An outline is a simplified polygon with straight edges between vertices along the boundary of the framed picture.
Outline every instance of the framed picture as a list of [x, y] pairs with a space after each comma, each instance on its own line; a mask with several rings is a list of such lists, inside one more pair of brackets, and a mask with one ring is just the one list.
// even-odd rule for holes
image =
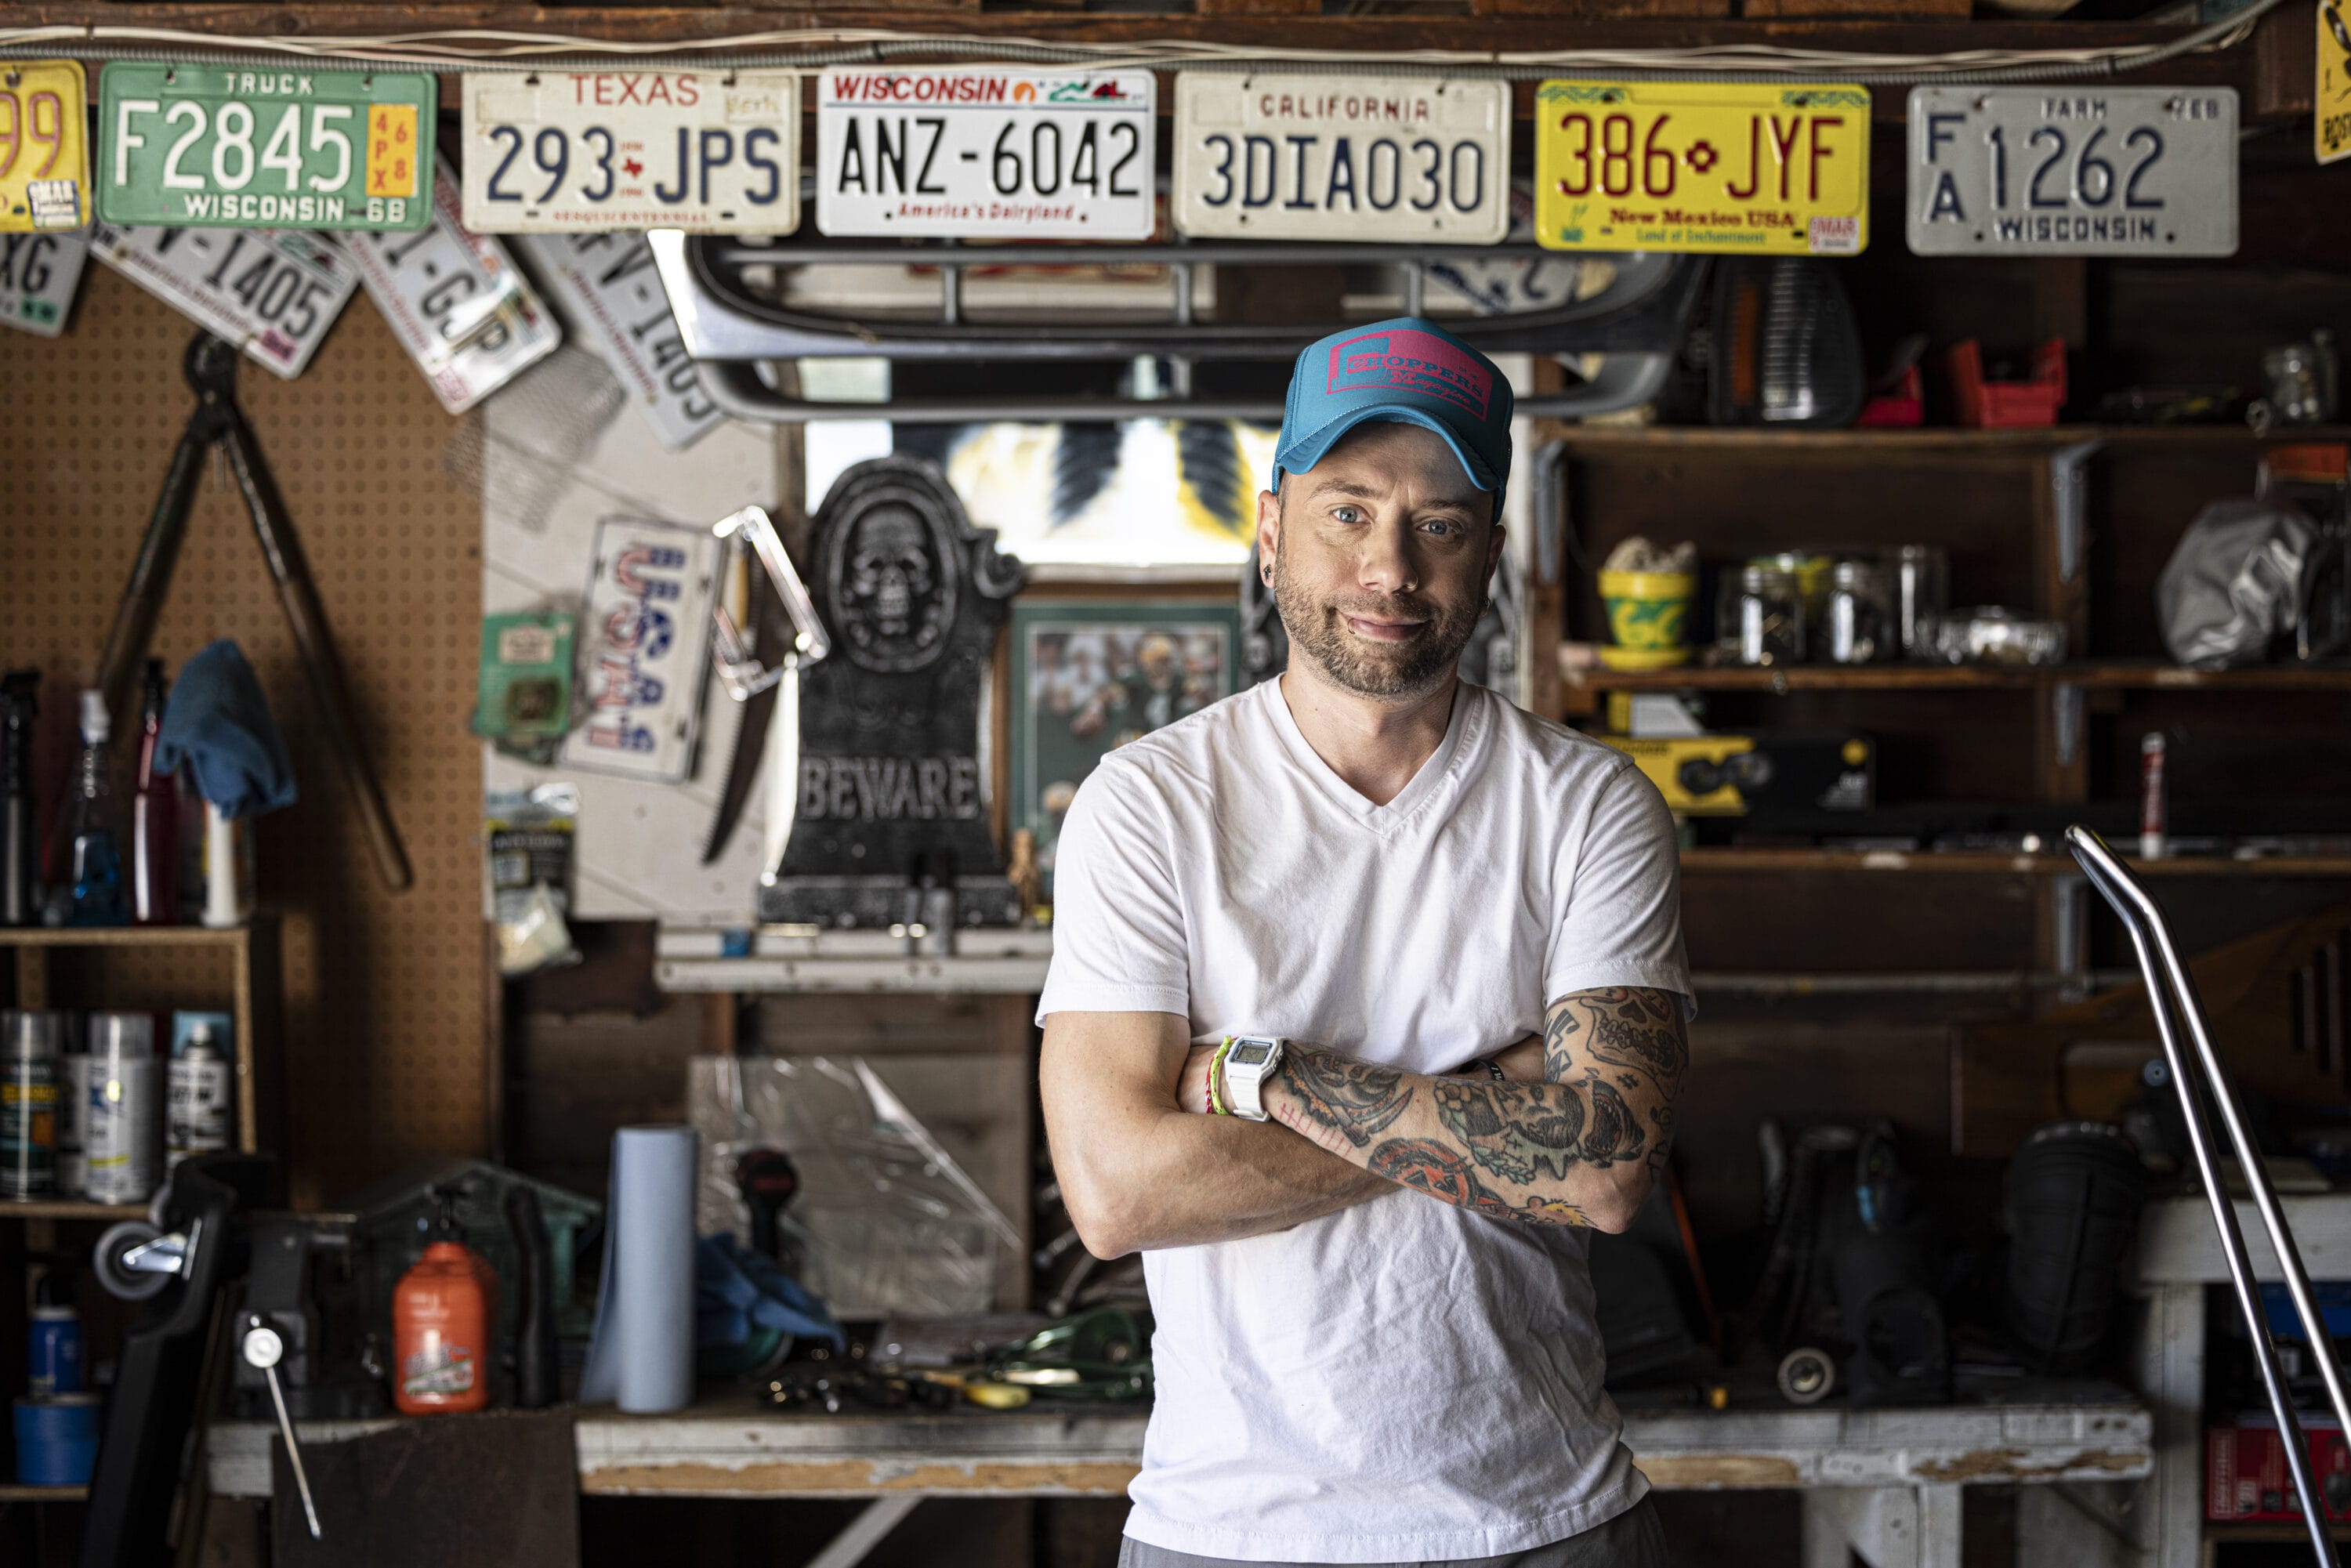
[[1238, 603], [1149, 601], [1102, 602], [1042, 601], [1014, 605], [1011, 622], [1010, 827], [1035, 832], [1038, 862], [1049, 890], [1061, 823], [1078, 788], [1103, 756], [1119, 746], [1198, 711], [1239, 689]]

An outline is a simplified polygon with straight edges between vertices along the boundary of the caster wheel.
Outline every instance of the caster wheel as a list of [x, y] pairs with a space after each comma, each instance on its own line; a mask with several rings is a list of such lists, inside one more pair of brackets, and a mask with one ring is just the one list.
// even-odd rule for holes
[[1792, 1405], [1807, 1406], [1820, 1402], [1833, 1391], [1836, 1382], [1834, 1360], [1824, 1351], [1812, 1347], [1801, 1347], [1787, 1354], [1777, 1371], [1777, 1384], [1782, 1394]]
[[127, 1301], [145, 1301], [161, 1293], [176, 1277], [169, 1274], [125, 1269], [120, 1260], [131, 1249], [158, 1239], [162, 1232], [146, 1220], [124, 1220], [109, 1228], [99, 1239], [91, 1261], [102, 1287], [111, 1295]]

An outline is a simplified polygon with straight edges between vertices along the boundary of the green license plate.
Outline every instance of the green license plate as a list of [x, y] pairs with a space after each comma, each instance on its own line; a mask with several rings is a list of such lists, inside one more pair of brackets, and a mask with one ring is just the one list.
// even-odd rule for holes
[[431, 75], [114, 62], [104, 67], [100, 80], [100, 163], [95, 181], [99, 217], [115, 225], [383, 231], [419, 230], [429, 220], [437, 89]]

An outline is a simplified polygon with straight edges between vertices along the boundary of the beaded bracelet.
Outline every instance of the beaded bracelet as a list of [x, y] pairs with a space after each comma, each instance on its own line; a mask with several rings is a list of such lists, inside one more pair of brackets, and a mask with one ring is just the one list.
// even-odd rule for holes
[[1226, 1057], [1233, 1043], [1232, 1037], [1226, 1037], [1212, 1058], [1207, 1075], [1208, 1111], [1213, 1114], [1229, 1115], [1232, 1112], [1218, 1092], [1219, 1080]]

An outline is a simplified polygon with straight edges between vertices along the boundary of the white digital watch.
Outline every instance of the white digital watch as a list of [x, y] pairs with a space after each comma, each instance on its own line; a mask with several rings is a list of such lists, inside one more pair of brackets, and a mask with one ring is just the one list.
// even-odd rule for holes
[[1258, 1123], [1269, 1120], [1262, 1095], [1263, 1083], [1281, 1066], [1285, 1041], [1279, 1037], [1235, 1036], [1230, 1038], [1223, 1058], [1224, 1093], [1231, 1114]]

